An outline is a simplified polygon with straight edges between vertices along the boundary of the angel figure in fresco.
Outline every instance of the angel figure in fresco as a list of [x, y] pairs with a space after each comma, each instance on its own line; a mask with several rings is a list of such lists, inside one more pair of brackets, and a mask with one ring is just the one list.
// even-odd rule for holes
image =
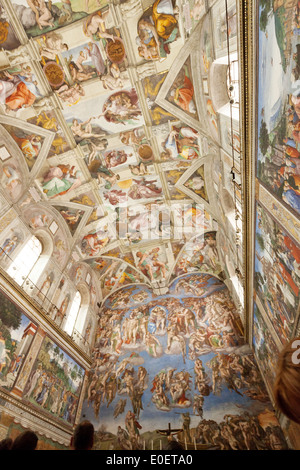
[[11, 237], [6, 239], [3, 243], [0, 248], [0, 259], [7, 257], [5, 256], [10, 256], [16, 247], [19, 241], [18, 236], [14, 235]]
[[30, 82], [18, 73], [13, 74], [8, 72], [9, 71], [4, 71], [0, 79], [0, 103], [4, 104], [7, 110], [17, 111], [22, 108], [29, 107], [35, 102], [36, 98], [39, 94], [38, 90], [35, 84], [31, 82], [32, 87], [30, 86]]
[[38, 135], [29, 135], [22, 137], [20, 137], [14, 134], [11, 134], [13, 138], [22, 152], [25, 158], [29, 168], [31, 169], [35, 161], [38, 156], [42, 146], [42, 137]]
[[193, 176], [183, 185], [190, 189], [194, 190], [198, 194], [201, 189], [205, 188], [205, 182], [203, 178], [199, 175], [195, 176]]
[[142, 366], [141, 365], [138, 369], [138, 378], [137, 376], [138, 381], [136, 385], [142, 390], [146, 390], [148, 386], [147, 384], [148, 382], [148, 373], [146, 369]]
[[183, 427], [183, 433], [185, 438], [188, 442], [192, 442], [192, 439], [190, 430], [190, 426], [191, 420], [189, 412], [185, 412], [187, 413], [182, 413]]
[[187, 127], [177, 128], [174, 126], [167, 138], [162, 145], [165, 150], [166, 151], [161, 153], [162, 159], [167, 159], [171, 158], [174, 159], [178, 158], [186, 160], [193, 160], [200, 156], [200, 151], [198, 141], [198, 133], [191, 128]]
[[160, 373], [155, 376], [153, 383], [153, 386], [151, 390], [152, 394], [152, 398], [153, 404], [154, 402], [158, 409], [170, 410], [169, 406], [170, 402], [169, 398], [166, 394], [167, 390], [165, 378], [165, 374], [164, 373]]
[[136, 42], [138, 46], [138, 51], [140, 56], [147, 60], [153, 60], [165, 57], [170, 53], [169, 44], [177, 38], [178, 32], [178, 24], [173, 7], [172, 2], [168, 0], [157, 0], [153, 3], [151, 14], [142, 16], [137, 25], [138, 35]]
[[182, 336], [176, 323], [170, 323], [167, 328], [167, 351], [170, 351], [173, 342], [178, 342], [182, 353], [183, 361], [185, 364], [186, 352], [186, 345], [184, 337]]
[[185, 227], [191, 227], [208, 230], [206, 229], [210, 228], [209, 220], [206, 215], [205, 211], [198, 209], [195, 207], [191, 207], [186, 210], [185, 211], [180, 209], [179, 210], [180, 214], [183, 219], [183, 223]]
[[70, 86], [66, 84], [62, 85], [56, 92], [61, 99], [70, 106], [76, 104], [81, 98], [81, 97], [85, 95], [85, 92], [81, 85], [77, 83], [76, 83], [72, 86]]
[[123, 150], [111, 150], [105, 157], [105, 161], [107, 168], [111, 168], [126, 163], [128, 158], [132, 156], [134, 154], [128, 154]]
[[57, 132], [58, 130], [58, 125], [55, 117], [50, 117], [50, 115], [47, 115], [46, 112], [42, 112], [37, 118], [36, 123], [34, 124], [39, 125], [45, 129], [52, 130]]
[[150, 252], [146, 252], [143, 254], [142, 252], [138, 251], [136, 254], [139, 260], [138, 263], [138, 267], [144, 271], [148, 277], [150, 277], [151, 282], [155, 281], [155, 277], [156, 279], [161, 272], [162, 278], [165, 279], [167, 275], [166, 270], [166, 264], [159, 261], [158, 257], [159, 247], [153, 248]]
[[115, 407], [114, 412], [114, 418], [116, 418], [125, 411], [125, 408], [127, 400], [125, 399], [120, 399]]
[[120, 175], [113, 173], [114, 172], [103, 165], [101, 163], [99, 160], [96, 160], [90, 164], [89, 167], [90, 172], [92, 176], [98, 179], [99, 185], [101, 185], [105, 182], [105, 189], [109, 189], [120, 179]]
[[142, 178], [139, 180], [133, 179], [134, 184], [130, 187], [128, 194], [129, 197], [135, 200], [140, 199], [157, 198], [162, 192], [162, 188], [158, 188], [156, 184], [158, 182], [155, 180], [151, 180], [151, 181], [144, 179], [146, 178]]
[[124, 84], [121, 76], [121, 72], [117, 64], [115, 63], [110, 64], [112, 65], [108, 65], [108, 69], [106, 74], [101, 76], [101, 80], [105, 89], [108, 89], [113, 90], [119, 88], [123, 88]]
[[[64, 44], [63, 41], [62, 35], [56, 32], [52, 32], [42, 37], [43, 38], [43, 42], [40, 46], [40, 54], [42, 58], [44, 57], [49, 60], [54, 61], [56, 60], [58, 54], [68, 50], [68, 46], [65, 42]], [[39, 44], [40, 44], [40, 41], [38, 40]]]
[[3, 171], [2, 180], [3, 184], [5, 188], [9, 193], [11, 197], [17, 196], [21, 189], [21, 178], [20, 174], [16, 171], [15, 167], [11, 165], [4, 165], [2, 171]]
[[148, 331], [144, 340], [146, 347], [147, 345], [149, 355], [155, 357], [159, 356], [158, 355], [157, 348], [160, 347], [161, 347], [161, 345], [159, 341], [155, 336], [156, 335], [152, 334]]
[[[73, 62], [76, 66], [78, 71], [80, 72], [84, 72], [86, 71], [86, 67], [82, 64], [88, 59], [87, 54], [85, 54], [83, 50], [81, 50], [75, 62]], [[84, 49], [87, 50], [87, 48]]]
[[73, 211], [69, 210], [61, 210], [60, 212], [63, 217], [69, 226], [72, 228], [77, 224], [84, 212], [80, 210]]
[[38, 214], [31, 218], [30, 221], [29, 226], [34, 229], [38, 228], [39, 227], [44, 227], [49, 225], [49, 217], [45, 214]]
[[83, 30], [84, 34], [93, 40], [98, 40], [102, 38], [106, 39], [110, 39], [114, 41], [114, 36], [108, 33], [105, 26], [105, 20], [109, 13], [109, 9], [103, 13], [99, 10], [88, 17], [83, 26]]
[[50, 167], [49, 171], [44, 175], [42, 183], [42, 187], [43, 191], [49, 198], [54, 197], [65, 194], [70, 190], [75, 189], [81, 185], [80, 177], [81, 173], [80, 171], [76, 170], [75, 166], [70, 167], [70, 165], [59, 165], [56, 167]]
[[205, 371], [205, 369], [201, 360], [200, 359], [196, 359], [194, 364], [195, 382], [195, 389], [199, 381], [200, 383], [207, 381], [207, 375]]
[[218, 131], [217, 114], [213, 106], [212, 100], [208, 98], [206, 106], [208, 116], [212, 124], [216, 130], [217, 131]]
[[52, 16], [51, 12], [47, 7], [46, 2], [43, 0], [27, 0], [27, 2], [29, 6], [35, 14], [36, 19], [36, 23], [41, 31], [44, 27], [54, 27], [54, 20]]
[[172, 103], [172, 101], [179, 107], [183, 110], [193, 115], [197, 114], [196, 113], [196, 108], [194, 100], [194, 88], [191, 80], [189, 76], [188, 67], [185, 65], [174, 82], [168, 98]]
[[136, 145], [138, 146], [142, 144], [145, 138], [145, 134], [143, 128], [138, 128], [132, 130], [120, 133], [120, 138], [121, 142], [125, 145]]
[[194, 4], [193, 8], [191, 11], [191, 19], [192, 17], [195, 21], [199, 21], [203, 12], [205, 11], [205, 0], [196, 0]]
[[191, 336], [189, 342], [189, 356], [191, 360], [195, 360], [196, 356], [200, 354], [207, 345], [207, 333], [205, 329], [206, 328], [199, 327], [201, 328], [196, 329], [194, 333]]
[[140, 411], [144, 409], [143, 408], [142, 397], [144, 392], [137, 387], [135, 387], [134, 390], [133, 397], [132, 395], [131, 399], [133, 410], [138, 420], [140, 416]]
[[132, 175], [137, 176], [142, 176], [147, 175], [149, 174], [147, 168], [147, 166], [142, 162], [141, 162], [137, 165], [129, 165], [129, 169], [130, 169]]
[[118, 426], [117, 436], [118, 442], [119, 447], [120, 445], [121, 450], [132, 450], [132, 445], [129, 439], [129, 436], [127, 432], [120, 426]]
[[80, 71], [77, 65], [72, 60], [69, 64], [69, 70], [72, 78], [74, 82], [82, 82], [88, 80], [93, 77], [94, 73], [95, 72], [90, 72]]
[[153, 318], [155, 322], [156, 326], [156, 331], [165, 331], [166, 327], [167, 319], [167, 313], [165, 308], [160, 306], [157, 306], [153, 308], [151, 312], [151, 319]]
[[54, 277], [54, 275], [52, 271], [51, 273], [46, 276], [46, 278], [41, 286], [37, 295], [41, 300], [44, 300], [46, 297], [49, 291], [53, 281]]
[[55, 322], [57, 319], [60, 320], [60, 325], [61, 325], [66, 315], [66, 314], [70, 300], [70, 294], [66, 294], [66, 295], [61, 304], [58, 310], [56, 310], [54, 318]]
[[108, 144], [108, 143], [107, 139], [101, 139], [96, 139], [95, 141], [89, 140], [87, 140], [87, 144], [89, 149], [88, 164], [89, 166], [98, 156], [99, 158], [100, 152], [101, 152], [107, 148]]
[[112, 94], [105, 102], [103, 106], [103, 112], [97, 117], [99, 118], [103, 116], [109, 122], [125, 124], [126, 122], [131, 123], [136, 120], [138, 120], [141, 115], [141, 111], [139, 106], [137, 93], [133, 88], [130, 92], [126, 91], [122, 91]]
[[80, 122], [76, 119], [74, 119], [72, 125], [71, 124], [71, 129], [74, 135], [83, 139], [94, 138], [102, 138], [106, 134], [102, 133], [98, 134], [93, 131], [92, 124], [91, 122], [93, 118], [89, 118], [89, 119], [83, 122]]
[[91, 233], [83, 237], [81, 244], [82, 251], [90, 256], [93, 256], [98, 253], [100, 249], [106, 246], [110, 239], [107, 232], [105, 226], [105, 230], [99, 230], [94, 233]]
[[91, 59], [92, 63], [96, 70], [97, 75], [100, 77], [104, 74], [105, 70], [106, 67], [99, 48], [96, 43], [92, 42], [88, 42], [88, 47], [85, 47], [86, 52], [87, 50], [87, 54]]
[[116, 375], [115, 373], [111, 373], [107, 379], [105, 383], [105, 396], [107, 403], [107, 408], [108, 408], [110, 404], [111, 404], [115, 397], [117, 392], [117, 380]]
[[126, 193], [121, 190], [112, 190], [105, 193], [104, 196], [105, 199], [108, 200], [111, 205], [117, 205], [119, 204], [127, 201], [127, 197]]

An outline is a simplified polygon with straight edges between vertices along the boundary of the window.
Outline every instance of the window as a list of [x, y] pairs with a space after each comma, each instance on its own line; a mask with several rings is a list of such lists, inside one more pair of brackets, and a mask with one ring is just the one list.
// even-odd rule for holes
[[83, 330], [85, 323], [86, 318], [88, 311], [88, 305], [84, 305], [86, 306], [82, 306], [80, 310], [80, 314], [78, 315], [75, 327], [77, 332], [81, 335], [82, 335]]
[[20, 285], [22, 285], [27, 276], [28, 276], [39, 257], [42, 251], [42, 245], [38, 238], [33, 235], [22, 248], [16, 257], [12, 262], [6, 272]]
[[65, 324], [64, 329], [65, 330], [67, 334], [72, 335], [74, 327], [80, 307], [81, 303], [81, 296], [79, 291], [77, 291], [74, 298]]

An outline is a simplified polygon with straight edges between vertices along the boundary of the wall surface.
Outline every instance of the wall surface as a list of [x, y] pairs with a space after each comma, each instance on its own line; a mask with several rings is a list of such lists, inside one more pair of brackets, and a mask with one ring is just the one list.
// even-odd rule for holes
[[[255, 237], [253, 258], [254, 272], [253, 345], [271, 395], [274, 382], [278, 354], [284, 345], [299, 333], [300, 243], [300, 230], [299, 159], [300, 155], [299, 138], [299, 25], [300, 12], [297, 0], [286, 2], [257, 1], [254, 9], [256, 57], [254, 67], [257, 79], [256, 84], [255, 116], [257, 141], [255, 160], [256, 189], [255, 194]], [[291, 434], [294, 445], [299, 437], [295, 439], [297, 432], [295, 425]]]
[[242, 323], [227, 288], [223, 282], [208, 274], [195, 273], [179, 277], [171, 284], [168, 294], [155, 296], [147, 286], [138, 285], [122, 288], [106, 299], [101, 312], [93, 355], [94, 360], [89, 377], [81, 415], [94, 423], [99, 441], [98, 447], [104, 449], [119, 449], [158, 448], [165, 443], [163, 430], [167, 431], [169, 423], [173, 429], [181, 430], [178, 436], [183, 445], [192, 448], [204, 446], [225, 449], [273, 449], [275, 440], [279, 448], [285, 448], [285, 442], [251, 349], [244, 342]]
[[39, 318], [33, 315], [27, 307], [23, 299], [22, 306], [6, 292], [1, 289], [0, 294], [1, 309], [0, 314], [0, 377], [1, 413], [9, 418], [9, 426], [1, 419], [1, 435], [16, 437], [17, 429], [12, 432], [14, 422], [24, 428], [33, 430], [45, 440], [43, 445], [53, 447], [55, 442], [59, 448], [69, 444], [69, 437], [72, 431], [80, 405], [80, 397], [83, 387], [85, 368], [75, 359], [71, 356], [70, 347], [57, 338], [53, 338], [53, 331], [41, 324]]

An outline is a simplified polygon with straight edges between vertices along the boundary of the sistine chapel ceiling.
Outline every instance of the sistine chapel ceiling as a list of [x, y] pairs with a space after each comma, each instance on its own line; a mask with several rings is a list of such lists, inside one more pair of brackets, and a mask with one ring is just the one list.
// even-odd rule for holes
[[1, 156], [0, 165], [2, 210], [13, 207], [22, 223], [33, 233], [46, 230], [54, 242], [53, 262], [75, 279], [78, 265], [88, 266], [97, 280], [97, 292], [99, 301], [119, 288], [132, 283], [144, 283], [159, 294], [167, 293], [169, 283], [178, 276], [195, 271], [203, 271], [228, 281], [242, 257], [236, 245], [237, 209], [240, 200], [240, 183], [233, 184], [232, 166], [239, 175], [238, 62], [237, 15], [235, 2], [195, 0], [118, 1], [92, 0], [53, 1], [35, 0], [0, 0], [1, 51], [0, 58], [0, 110]]

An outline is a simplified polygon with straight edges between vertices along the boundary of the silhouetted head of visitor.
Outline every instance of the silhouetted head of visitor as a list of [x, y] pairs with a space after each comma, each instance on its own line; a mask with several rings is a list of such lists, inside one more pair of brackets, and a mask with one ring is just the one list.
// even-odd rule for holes
[[300, 338], [295, 338], [283, 347], [279, 355], [277, 367], [275, 383], [274, 384], [274, 396], [275, 402], [280, 411], [290, 419], [300, 424]]
[[36, 434], [32, 431], [25, 431], [17, 436], [13, 443], [11, 450], [35, 450], [37, 446], [38, 440], [38, 438]]
[[13, 444], [13, 440], [10, 438], [6, 438], [0, 441], [0, 451], [3, 450], [11, 450], [12, 444]]
[[93, 424], [86, 420], [76, 426], [73, 435], [71, 439], [70, 445], [73, 450], [91, 450], [93, 446], [94, 442], [94, 428]]

